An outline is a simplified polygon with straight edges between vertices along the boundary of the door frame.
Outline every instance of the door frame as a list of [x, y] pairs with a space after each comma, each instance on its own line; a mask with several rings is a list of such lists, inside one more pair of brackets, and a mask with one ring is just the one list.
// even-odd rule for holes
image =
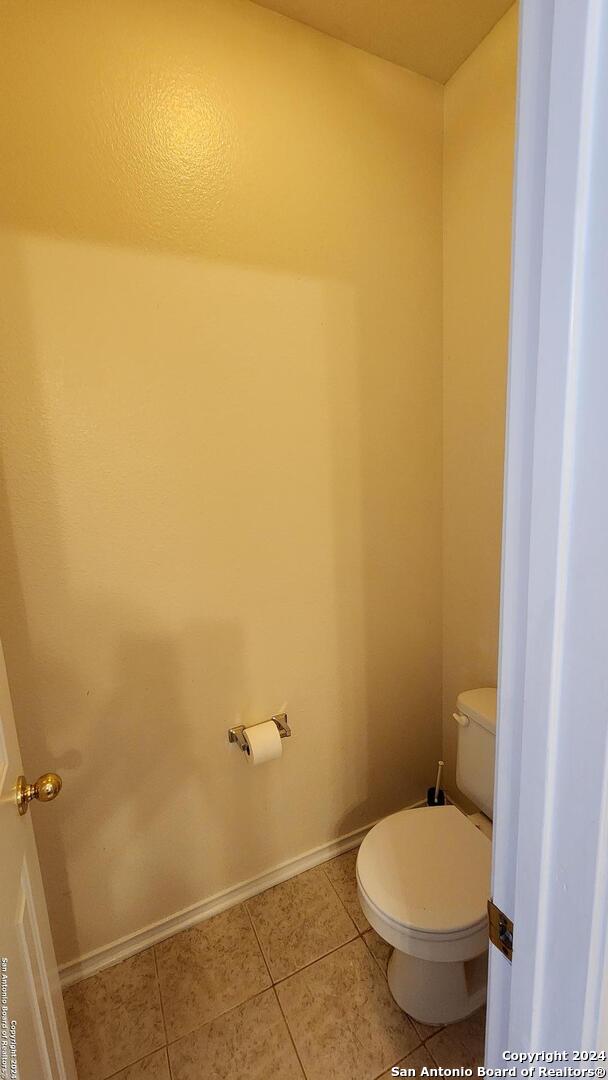
[[597, 299], [603, 289], [608, 307], [608, 264], [597, 252], [608, 249], [608, 213], [600, 195], [608, 177], [608, 151], [602, 144], [608, 89], [608, 0], [520, 0], [517, 126], [501, 594], [498, 722], [492, 899], [514, 922], [513, 965], [490, 946], [486, 1065], [504, 1067], [503, 1050], [608, 1049], [602, 1017], [608, 1017], [605, 971], [608, 912], [608, 762], [605, 715], [608, 686], [602, 667], [589, 662], [608, 636], [608, 568], [599, 555], [598, 539], [608, 539], [608, 510], [600, 488], [593, 503], [594, 470], [608, 465], [608, 423], [605, 435], [597, 391], [607, 387], [608, 322]]

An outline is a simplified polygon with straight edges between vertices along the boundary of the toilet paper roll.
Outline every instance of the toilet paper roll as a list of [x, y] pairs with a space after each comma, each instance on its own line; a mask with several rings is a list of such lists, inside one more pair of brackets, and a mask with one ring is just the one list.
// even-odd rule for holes
[[248, 760], [253, 766], [282, 757], [282, 741], [276, 724], [272, 720], [257, 725], [245, 728], [243, 734], [249, 748]]

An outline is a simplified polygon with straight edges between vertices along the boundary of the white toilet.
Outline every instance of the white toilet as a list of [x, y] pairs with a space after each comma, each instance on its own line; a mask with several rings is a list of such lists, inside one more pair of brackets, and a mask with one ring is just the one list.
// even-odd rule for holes
[[357, 857], [357, 883], [361, 906], [373, 929], [394, 948], [388, 966], [388, 981], [392, 995], [401, 1008], [420, 1023], [445, 1024], [461, 1020], [485, 1002], [488, 937], [487, 902], [489, 897], [496, 718], [496, 688], [483, 688], [460, 693], [454, 718], [458, 721], [457, 786], [482, 812], [469, 817], [453, 805], [403, 810], [379, 822], [364, 838]]

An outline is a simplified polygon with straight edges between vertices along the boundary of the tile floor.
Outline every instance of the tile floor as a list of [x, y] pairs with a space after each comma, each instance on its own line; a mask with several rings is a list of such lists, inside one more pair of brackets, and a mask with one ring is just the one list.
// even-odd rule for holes
[[483, 1062], [484, 1020], [483, 1010], [462, 1023], [437, 1029], [411, 1021], [392, 1001], [385, 978], [390, 949], [370, 927], [357, 901], [354, 851], [306, 872], [65, 990], [65, 1002], [80, 1080], [224, 1080], [235, 1077], [260, 1080], [389, 1080], [391, 1066], [473, 1066]]

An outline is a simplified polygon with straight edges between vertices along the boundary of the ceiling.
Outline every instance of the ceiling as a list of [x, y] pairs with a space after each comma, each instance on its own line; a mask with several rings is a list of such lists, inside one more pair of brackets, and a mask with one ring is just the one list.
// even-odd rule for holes
[[514, 0], [254, 0], [260, 5], [289, 17], [343, 41], [443, 83], [447, 81], [512, 4]]

